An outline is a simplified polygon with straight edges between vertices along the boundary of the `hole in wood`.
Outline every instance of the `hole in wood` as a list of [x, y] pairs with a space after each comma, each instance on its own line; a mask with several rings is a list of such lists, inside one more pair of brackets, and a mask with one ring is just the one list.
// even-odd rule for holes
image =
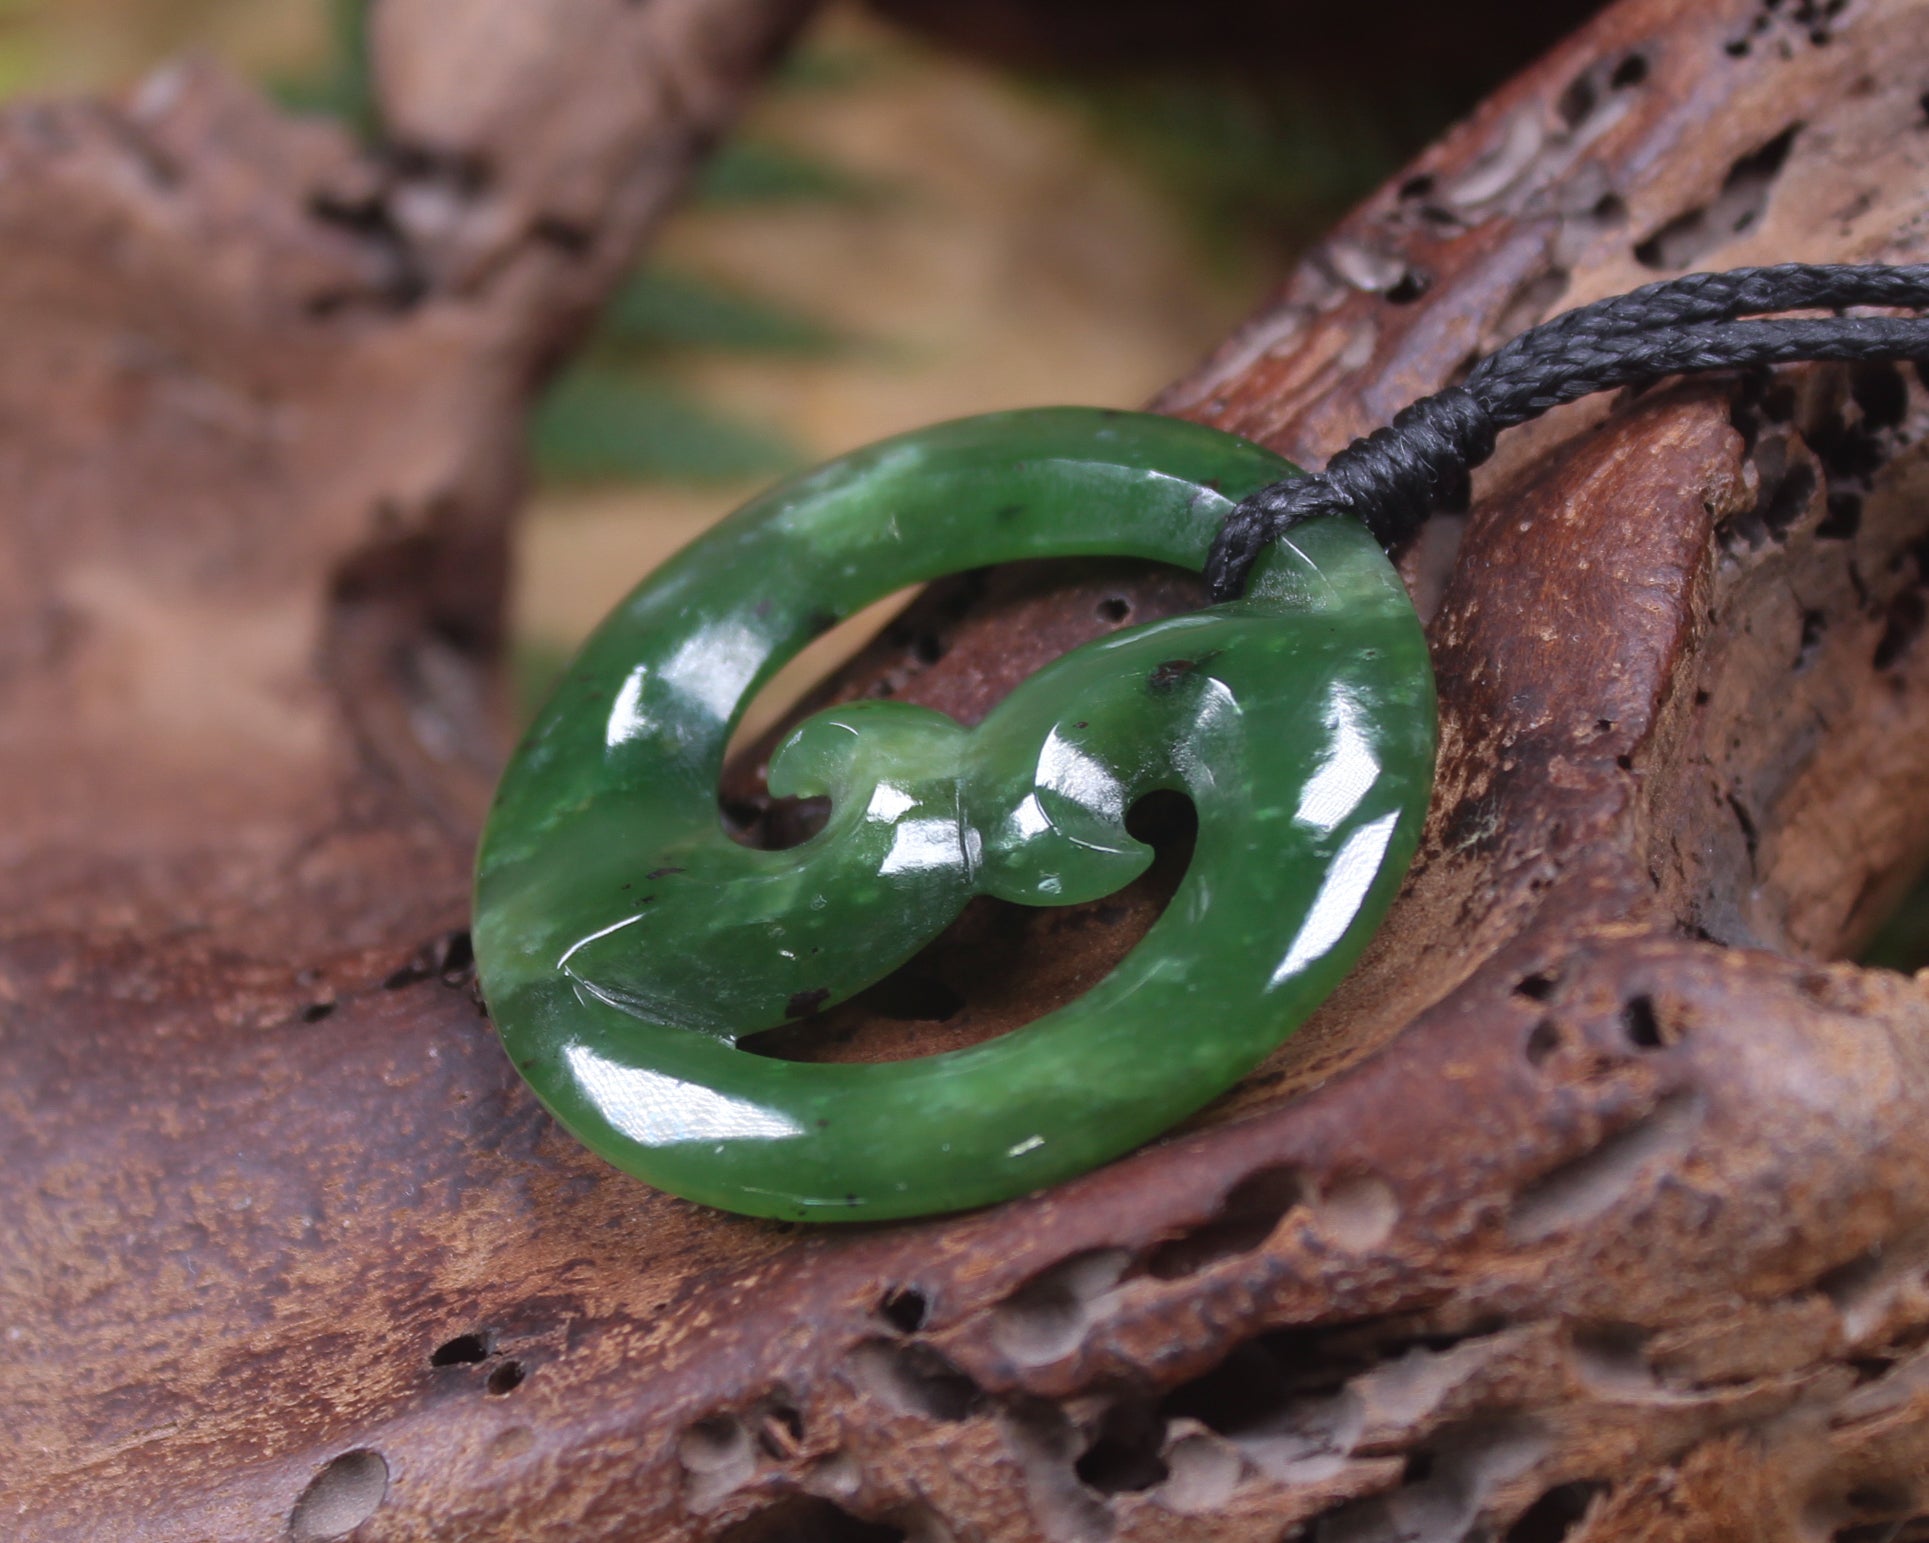
[[906, 1287], [888, 1292], [880, 1301], [879, 1313], [894, 1329], [905, 1334], [914, 1334], [922, 1328], [928, 1315], [928, 1301], [924, 1294], [916, 1289]]
[[1896, 665], [1920, 636], [1929, 615], [1920, 591], [1908, 590], [1897, 596], [1888, 607], [1884, 629], [1877, 643], [1872, 659], [1873, 667], [1879, 671], [1887, 671]]
[[929, 1345], [869, 1341], [855, 1350], [853, 1360], [859, 1379], [891, 1408], [946, 1423], [966, 1420], [983, 1406], [983, 1390], [963, 1371]]
[[906, 1530], [888, 1523], [866, 1520], [823, 1498], [793, 1495], [717, 1533], [711, 1543], [905, 1543]]
[[1637, 261], [1652, 269], [1670, 271], [1685, 269], [1711, 249], [1757, 224], [1801, 124], [1792, 124], [1754, 152], [1736, 159], [1715, 198], [1708, 204], [1683, 212], [1633, 248]]
[[1160, 1452], [1165, 1427], [1151, 1409], [1136, 1405], [1117, 1406], [1107, 1413], [1093, 1442], [1074, 1462], [1074, 1471], [1082, 1483], [1101, 1494], [1141, 1492], [1165, 1481], [1170, 1471]]
[[1770, 539], [1781, 539], [1807, 511], [1814, 496], [1818, 481], [1814, 468], [1805, 458], [1789, 466], [1785, 473], [1764, 489], [1754, 509], [1740, 519], [1758, 527]]
[[369, 1449], [358, 1449], [336, 1456], [314, 1477], [298, 1499], [290, 1515], [289, 1532], [295, 1543], [325, 1543], [346, 1537], [375, 1513], [385, 1498], [389, 1480], [388, 1464], [379, 1452]]
[[1342, 1248], [1359, 1252], [1376, 1247], [1390, 1235], [1399, 1217], [1399, 1202], [1390, 1185], [1372, 1174], [1353, 1174], [1333, 1179], [1315, 1204], [1315, 1225], [1320, 1232]]
[[1543, 1019], [1535, 1025], [1528, 1035], [1523, 1051], [1529, 1064], [1537, 1067], [1544, 1064], [1563, 1048], [1566, 1038], [1552, 1019]]
[[678, 1446], [678, 1456], [685, 1468], [693, 1473], [705, 1474], [734, 1469], [749, 1461], [749, 1437], [741, 1422], [730, 1414], [711, 1416], [696, 1422], [685, 1431]]
[[1096, 1249], [1078, 1253], [1034, 1277], [993, 1310], [990, 1333], [995, 1346], [1020, 1365], [1043, 1365], [1067, 1355], [1078, 1346], [1089, 1326], [1108, 1309], [1112, 1293], [1130, 1262], [1131, 1255], [1123, 1249]]
[[1648, 1356], [1649, 1331], [1637, 1325], [1609, 1322], [1576, 1325], [1571, 1334], [1570, 1364], [1578, 1381], [1588, 1389], [1615, 1400], [1648, 1400], [1666, 1396]]
[[1576, 1480], [1556, 1485], [1542, 1493], [1521, 1515], [1505, 1534], [1505, 1543], [1560, 1543], [1582, 1523], [1596, 1497], [1607, 1493], [1608, 1486], [1598, 1481]]
[[1648, 994], [1638, 994], [1628, 999], [1623, 1008], [1621, 1022], [1628, 1043], [1638, 1050], [1652, 1050], [1666, 1048], [1679, 1043], [1685, 1036], [1685, 1029], [1677, 1012], [1668, 1010]]
[[1816, 529], [1817, 537], [1846, 540], [1855, 536], [1860, 528], [1862, 509], [1862, 498], [1856, 493], [1831, 491], [1827, 501], [1827, 513]]
[[1508, 1225], [1509, 1237], [1517, 1243], [1532, 1242], [1585, 1224], [1613, 1209], [1690, 1142], [1699, 1118], [1698, 1102], [1691, 1091], [1681, 1090], [1666, 1095], [1645, 1118], [1611, 1136], [1592, 1149], [1545, 1174], [1522, 1192]]
[[928, 667], [942, 659], [949, 648], [945, 640], [930, 632], [920, 632], [913, 637], [908, 650], [919, 663]]
[[1808, 609], [1802, 612], [1797, 654], [1795, 664], [1797, 670], [1805, 669], [1813, 663], [1820, 646], [1827, 623], [1826, 614], [1820, 610]]
[[1642, 84], [1648, 78], [1649, 68], [1647, 58], [1638, 52], [1627, 56], [1615, 69], [1609, 79], [1610, 86], [1616, 90], [1628, 89]]
[[758, 1444], [768, 1456], [783, 1461], [796, 1455], [804, 1440], [805, 1426], [802, 1414], [793, 1406], [781, 1399], [774, 1399], [764, 1407], [759, 1421]]
[[1384, 291], [1386, 300], [1395, 304], [1408, 304], [1419, 299], [1431, 287], [1432, 277], [1426, 270], [1410, 266], [1402, 272], [1400, 277]]
[[430, 1365], [437, 1367], [475, 1364], [485, 1360], [490, 1352], [486, 1333], [464, 1333], [444, 1342], [430, 1354]]
[[1899, 1521], [1885, 1520], [1851, 1523], [1835, 1529], [1830, 1535], [1830, 1543], [1929, 1543], [1929, 1516], [1917, 1516]]
[[1260, 1169], [1239, 1182], [1228, 1193], [1212, 1219], [1187, 1234], [1162, 1245], [1149, 1259], [1146, 1272], [1159, 1279], [1179, 1279], [1224, 1259], [1247, 1253], [1263, 1244], [1290, 1212], [1308, 1203], [1310, 1188], [1298, 1170], [1284, 1165]]
[[1599, 99], [1594, 82], [1584, 73], [1573, 79], [1557, 101], [1556, 110], [1566, 128], [1571, 131], [1579, 127], [1595, 110]]
[[1893, 428], [1902, 423], [1908, 409], [1908, 392], [1904, 376], [1896, 365], [1879, 362], [1859, 362], [1849, 369], [1851, 398], [1860, 410], [1864, 424], [1873, 430]]
[[434, 939], [421, 946], [411, 959], [384, 979], [383, 986], [385, 990], [398, 990], [436, 976], [442, 976], [457, 985], [473, 965], [473, 949], [468, 931], [460, 930]]

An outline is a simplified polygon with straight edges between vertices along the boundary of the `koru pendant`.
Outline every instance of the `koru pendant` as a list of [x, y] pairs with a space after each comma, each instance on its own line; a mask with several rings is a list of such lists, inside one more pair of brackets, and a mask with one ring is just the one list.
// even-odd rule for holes
[[[1351, 519], [1309, 520], [1265, 553], [1240, 599], [1115, 633], [1075, 649], [1026, 680], [972, 729], [922, 706], [867, 700], [817, 712], [789, 734], [769, 763], [772, 793], [829, 797], [828, 824], [794, 849], [754, 851], [730, 839], [717, 802], [731, 727], [758, 688], [817, 633], [901, 587], [982, 565], [1039, 557], [1130, 556], [1196, 569], [1232, 504], [1295, 469], [1256, 445], [1195, 424], [1144, 414], [1060, 407], [982, 416], [911, 433], [852, 453], [763, 494], [645, 580], [588, 641], [508, 765], [478, 857], [474, 936], [483, 990], [507, 1050], [539, 1097], [573, 1134], [615, 1165], [673, 1193], [736, 1212], [797, 1220], [872, 1220], [955, 1210], [1008, 1198], [1084, 1171], [1156, 1136], [1230, 1086], [1297, 1027], [1349, 969], [1394, 896], [1415, 847], [1432, 780], [1434, 689], [1421, 628], [1401, 582], [1371, 535]], [[1185, 793], [1197, 808], [1197, 847], [1175, 896], [1139, 945], [1083, 996], [1012, 1033], [960, 1050], [883, 1064], [802, 1064], [754, 1055], [737, 1041], [851, 996], [903, 964], [981, 894], [1037, 907], [1085, 902], [1115, 891], [1145, 870], [1152, 852], [1125, 832], [1127, 810], [1158, 789]]]

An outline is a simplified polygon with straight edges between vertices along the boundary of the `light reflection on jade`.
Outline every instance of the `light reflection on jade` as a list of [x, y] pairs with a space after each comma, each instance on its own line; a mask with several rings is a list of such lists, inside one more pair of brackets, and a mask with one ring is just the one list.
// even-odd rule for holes
[[[1432, 774], [1435, 701], [1421, 629], [1401, 584], [1370, 535], [1353, 521], [1309, 521], [1262, 558], [1242, 599], [1122, 631], [1074, 650], [1024, 681], [974, 729], [906, 702], [864, 701], [817, 712], [787, 736], [769, 767], [773, 794], [829, 796], [826, 828], [791, 850], [746, 849], [723, 831], [716, 792], [731, 727], [758, 688], [814, 635], [899, 587], [982, 565], [1038, 557], [1127, 555], [1196, 569], [1231, 504], [1294, 468], [1255, 445], [1200, 426], [1143, 414], [1057, 407], [963, 419], [866, 447], [763, 494], [645, 580], [589, 640], [520, 746], [501, 783], [479, 854], [474, 934], [483, 989], [507, 1050], [538, 1095], [574, 1135], [617, 1166], [675, 1194], [748, 1215], [819, 1220], [880, 1219], [947, 1211], [1005, 1199], [1084, 1171], [1154, 1137], [1231, 1085], [1299, 1025], [1351, 966], [1396, 891], [1417, 839]], [[1155, 789], [1186, 793], [1198, 811], [1197, 845], [1181, 885], [1154, 927], [1108, 975], [1076, 1000], [1014, 1032], [964, 1049], [881, 1065], [773, 1060], [738, 1047], [739, 1039], [845, 999], [900, 966], [981, 894], [1041, 907], [1109, 895], [1145, 870], [1152, 853], [1124, 829], [1131, 805]]]

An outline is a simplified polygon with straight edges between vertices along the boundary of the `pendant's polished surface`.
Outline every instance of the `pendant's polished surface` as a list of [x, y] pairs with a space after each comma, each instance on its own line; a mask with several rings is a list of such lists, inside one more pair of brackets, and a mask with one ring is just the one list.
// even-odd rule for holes
[[[1086, 1170], [1160, 1133], [1235, 1082], [1304, 1019], [1350, 967], [1395, 893], [1417, 840], [1432, 777], [1435, 711], [1426, 644], [1404, 588], [1370, 534], [1352, 521], [1309, 521], [1262, 558], [1242, 599], [1119, 632], [1074, 650], [1024, 681], [973, 730], [911, 704], [868, 700], [818, 712], [791, 732], [770, 763], [772, 792], [830, 797], [828, 825], [788, 851], [748, 850], [724, 832], [717, 790], [730, 729], [759, 686], [816, 634], [898, 588], [971, 567], [1032, 557], [1131, 555], [1196, 569], [1232, 503], [1294, 469], [1262, 448], [1201, 426], [1150, 415], [1058, 407], [941, 424], [860, 450], [762, 495], [644, 581], [589, 640], [510, 762], [479, 855], [474, 937], [484, 994], [513, 1061], [566, 1128], [611, 1162], [667, 1190], [732, 1211], [781, 1218], [870, 1220], [947, 1211], [1004, 1199]], [[1107, 977], [1073, 1002], [1010, 1034], [961, 1050], [887, 1064], [796, 1064], [741, 1050], [736, 1041], [849, 997], [908, 960], [980, 893], [1037, 906], [1106, 896], [1144, 871], [1152, 853], [1124, 830], [1133, 802], [1163, 788], [1190, 796], [1199, 825], [1191, 866], [1159, 921]]]

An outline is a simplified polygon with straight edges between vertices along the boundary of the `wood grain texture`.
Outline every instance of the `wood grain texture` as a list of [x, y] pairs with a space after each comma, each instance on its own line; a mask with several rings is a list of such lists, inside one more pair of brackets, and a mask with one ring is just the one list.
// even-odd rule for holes
[[[986, 1213], [920, 1225], [818, 1233], [704, 1213], [604, 1170], [559, 1132], [514, 1080], [470, 989], [462, 924], [467, 849], [493, 764], [491, 660], [519, 413], [672, 180], [639, 170], [638, 147], [678, 165], [791, 18], [775, 7], [675, 1], [492, 35], [497, 8], [386, 0], [381, 77], [406, 155], [378, 166], [198, 71], [161, 78], [123, 107], [18, 109], [0, 118], [0, 308], [14, 346], [0, 372], [0, 477], [7, 489], [0, 711], [10, 801], [0, 947], [1, 1514], [26, 1539], [727, 1539], [727, 1543], [1280, 1539], [1874, 1539], [1917, 1535], [1929, 1499], [1929, 996], [1917, 981], [1839, 964], [1929, 850], [1928, 397], [1910, 371], [1807, 369], [1580, 403], [1506, 439], [1467, 519], [1442, 521], [1406, 562], [1430, 621], [1443, 702], [1443, 770], [1421, 862], [1373, 954], [1313, 1027], [1185, 1132], [1074, 1184]], [[1261, 314], [1161, 403], [1314, 462], [1549, 311], [1677, 270], [1781, 259], [1922, 259], [1929, 226], [1929, 7], [1917, 0], [1623, 0], [1499, 94], [1313, 250]], [[826, 690], [886, 691], [971, 716], [1068, 643], [1194, 603], [1183, 580], [1114, 568], [1039, 565], [939, 588]], [[921, 968], [964, 998], [943, 1033], [991, 1033], [1116, 956], [1152, 910], [999, 915]], [[555, 83], [649, 68], [677, 84], [593, 106]], [[909, 1033], [901, 998], [852, 1014], [851, 1043]], [[1042, 961], [1024, 989], [977, 986], [1013, 956]], [[757, 821], [754, 751], [729, 790]], [[526, 76], [495, 53], [569, 51]]]

